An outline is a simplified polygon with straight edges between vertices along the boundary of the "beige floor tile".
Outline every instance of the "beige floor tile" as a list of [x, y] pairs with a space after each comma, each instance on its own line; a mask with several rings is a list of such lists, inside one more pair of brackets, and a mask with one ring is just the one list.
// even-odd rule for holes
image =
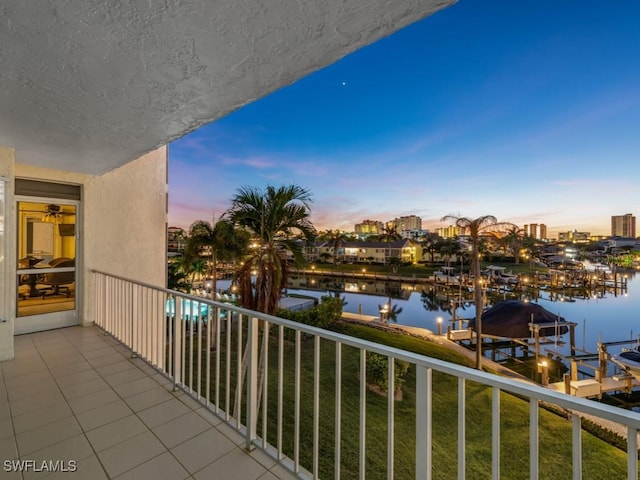
[[124, 401], [120, 400], [116, 400], [115, 402], [100, 406], [94, 409], [86, 411], [77, 415], [77, 419], [84, 431], [87, 432], [96, 428], [128, 416], [132, 414], [132, 411]]
[[101, 378], [95, 379], [67, 386], [62, 386], [60, 387], [64, 395], [68, 399], [70, 399], [88, 395], [88, 394], [103, 390], [110, 386]]
[[47, 395], [22, 398], [18, 401], [11, 403], [11, 412], [13, 416], [18, 416], [22, 414], [60, 403], [64, 402], [65, 398], [59, 390], [57, 391], [54, 390], [48, 391]]
[[174, 398], [170, 392], [160, 386], [156, 386], [156, 388], [125, 398], [125, 402], [135, 411], [140, 411], [159, 404]]
[[13, 424], [11, 418], [6, 418], [4, 419], [0, 419], [0, 441], [10, 438], [13, 438], [14, 434], [14, 429]]
[[145, 424], [135, 415], [130, 415], [97, 428], [86, 433], [86, 436], [96, 452], [100, 452], [117, 444], [146, 432], [148, 430]]
[[72, 363], [72, 364], [49, 367], [49, 370], [52, 376], [56, 379], [67, 376], [67, 375], [85, 370], [91, 370], [93, 367], [84, 359], [77, 362]]
[[190, 476], [188, 473], [170, 453], [166, 452], [152, 459], [147, 462], [132, 469], [122, 475], [117, 477], [120, 480], [156, 480], [161, 479], [182, 480]]
[[113, 388], [121, 397], [126, 398], [157, 387], [157, 383], [148, 377], [146, 377], [141, 379], [126, 383], [114, 386]]
[[223, 421], [218, 416], [206, 407], [201, 407], [194, 411], [197, 413], [210, 424], [214, 426], [218, 425]]
[[103, 451], [98, 453], [99, 458], [110, 477], [115, 477], [133, 468], [146, 462], [152, 458], [162, 453], [166, 450], [159, 440], [150, 432], [145, 433], [127, 440]]
[[190, 439], [208, 429], [212, 427], [195, 412], [191, 412], [179, 417], [154, 428], [153, 431], [160, 440], [169, 448], [171, 448]]
[[0, 441], [0, 449], [2, 460], [10, 460], [18, 458], [18, 453], [16, 443], [14, 437], [10, 437]]
[[[71, 461], [77, 464], [80, 460], [93, 456], [93, 451], [85, 436], [81, 434], [38, 451], [29, 454], [27, 458], [42, 462], [60, 462], [59, 465], [69, 465]], [[28, 480], [45, 477], [51, 472], [45, 470], [38, 472], [35, 471], [24, 474], [24, 480]]]
[[175, 399], [171, 399], [171, 400], [154, 406], [142, 411], [138, 412], [138, 415], [148, 427], [153, 428], [185, 414], [190, 412], [190, 409], [181, 402]]
[[105, 376], [105, 381], [112, 386], [116, 386], [148, 378], [148, 376], [138, 368], [133, 368], [109, 376]]
[[116, 351], [112, 349], [110, 353], [102, 356], [97, 357], [87, 358], [88, 363], [90, 363], [94, 368], [108, 365], [119, 362], [126, 358]]
[[121, 361], [115, 362], [107, 365], [96, 367], [95, 369], [100, 375], [104, 377], [108, 377], [112, 375], [130, 370], [138, 369], [137, 367], [130, 362], [124, 359]]
[[17, 435], [16, 440], [21, 458], [29, 454], [82, 433], [82, 431], [74, 417], [68, 417], [49, 424], [44, 426], [39, 427]]
[[37, 383], [22, 386], [18, 388], [9, 388], [9, 391], [7, 392], [10, 403], [15, 404], [19, 403], [22, 399], [41, 398], [60, 394], [60, 387], [51, 378]]
[[85, 369], [78, 371], [70, 372], [66, 375], [59, 375], [56, 379], [57, 384], [63, 387], [67, 387], [72, 385], [77, 384], [83, 383], [88, 381], [100, 379], [101, 377], [99, 373], [92, 369]]
[[120, 398], [111, 388], [106, 388], [106, 389], [91, 393], [87, 395], [74, 398], [68, 400], [69, 405], [76, 415], [86, 411], [91, 410], [97, 407], [108, 404], [120, 399]]
[[185, 466], [190, 473], [194, 473], [200, 470], [212, 462], [220, 458], [232, 450], [237, 447], [234, 443], [215, 429], [210, 429], [195, 437], [171, 449], [171, 453]]
[[22, 433], [38, 427], [44, 426], [62, 419], [72, 416], [73, 413], [66, 402], [62, 402], [31, 411], [14, 417], [13, 420], [16, 433]]
[[209, 465], [194, 475], [195, 480], [209, 480], [213, 478], [217, 480], [254, 480], [265, 474], [267, 471], [264, 467], [254, 460], [245, 452], [239, 449], [235, 449]]

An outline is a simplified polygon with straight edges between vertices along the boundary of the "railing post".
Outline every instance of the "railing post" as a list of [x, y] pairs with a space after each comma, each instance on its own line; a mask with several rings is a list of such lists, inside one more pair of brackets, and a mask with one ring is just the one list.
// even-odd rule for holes
[[258, 346], [258, 319], [255, 317], [249, 317], [248, 321], [247, 356], [247, 395], [246, 406], [247, 410], [246, 449], [250, 451], [255, 448], [254, 442], [257, 436], [258, 404], [258, 363], [259, 359]]
[[432, 450], [431, 414], [432, 402], [432, 370], [419, 365], [416, 369], [416, 450], [415, 454], [416, 468], [416, 478], [428, 480], [432, 478], [431, 462]]
[[178, 384], [182, 382], [181, 373], [181, 363], [182, 353], [181, 349], [182, 345], [181, 310], [181, 300], [175, 295], [173, 296], [174, 306], [174, 319], [172, 328], [174, 329], [174, 345], [173, 368], [174, 372], [173, 379], [174, 381], [173, 386], [173, 390], [176, 391], [178, 387]]
[[631, 480], [638, 480], [638, 442], [637, 440], [638, 430], [631, 426], [627, 426], [627, 455], [628, 477]]

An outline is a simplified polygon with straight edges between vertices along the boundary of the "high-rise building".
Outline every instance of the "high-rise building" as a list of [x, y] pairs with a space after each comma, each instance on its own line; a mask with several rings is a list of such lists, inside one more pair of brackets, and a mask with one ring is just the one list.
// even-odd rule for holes
[[636, 218], [630, 213], [618, 216], [611, 216], [611, 236], [615, 237], [616, 236], [632, 238], [636, 238]]
[[547, 239], [547, 226], [544, 224], [540, 224], [539, 227], [539, 236], [535, 238], [543, 239]]
[[436, 234], [442, 238], [453, 238], [464, 234], [464, 229], [454, 225], [438, 228], [435, 231]]
[[537, 239], [543, 239], [547, 238], [547, 228], [545, 224], [541, 224], [531, 223], [533, 224], [524, 225], [524, 230], [527, 235]]
[[396, 218], [388, 223], [393, 224], [399, 233], [407, 231], [418, 230], [422, 229], [422, 218], [415, 215], [411, 215], [409, 216], [404, 216]]
[[383, 222], [374, 220], [364, 220], [363, 222], [355, 225], [355, 233], [358, 235], [379, 235], [383, 233], [383, 229], [384, 225]]

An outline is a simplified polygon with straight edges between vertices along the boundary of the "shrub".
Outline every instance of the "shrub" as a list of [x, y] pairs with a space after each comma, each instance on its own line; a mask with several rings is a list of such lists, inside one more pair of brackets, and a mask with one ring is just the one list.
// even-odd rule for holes
[[[292, 311], [284, 309], [279, 309], [276, 313], [279, 317], [312, 326], [325, 329], [341, 319], [343, 307], [343, 299], [327, 296], [323, 296], [319, 305], [309, 309], [300, 311]], [[289, 331], [287, 328], [287, 336], [289, 336]]]
[[[366, 361], [367, 383], [375, 386], [384, 391], [388, 391], [388, 357], [374, 352], [367, 352], [366, 357]], [[404, 383], [404, 378], [408, 370], [409, 366], [407, 362], [399, 360], [395, 360], [394, 383], [396, 389], [401, 389]]]

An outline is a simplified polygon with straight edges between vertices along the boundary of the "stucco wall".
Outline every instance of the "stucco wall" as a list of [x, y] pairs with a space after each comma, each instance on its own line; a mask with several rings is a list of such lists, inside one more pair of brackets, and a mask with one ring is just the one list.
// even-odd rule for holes
[[13, 199], [13, 183], [9, 180], [13, 178], [14, 166], [14, 149], [0, 147], [0, 176], [7, 179], [5, 190], [5, 205], [6, 211], [4, 231], [0, 233], [4, 238], [5, 252], [0, 251], [0, 255], [6, 254], [4, 258], [0, 258], [0, 361], [13, 358], [14, 354], [13, 334], [14, 330], [15, 306], [15, 282], [12, 274], [15, 270], [15, 248], [16, 241], [13, 229], [11, 225], [15, 224], [15, 207]]
[[[94, 269], [162, 287], [166, 286], [166, 234], [167, 212], [167, 147], [161, 147], [117, 169], [100, 176], [90, 178], [85, 185], [83, 202], [84, 208], [84, 256], [85, 272]], [[83, 319], [85, 323], [93, 321], [91, 298], [85, 303]], [[92, 286], [91, 277], [86, 274], [85, 286], [90, 290]]]

